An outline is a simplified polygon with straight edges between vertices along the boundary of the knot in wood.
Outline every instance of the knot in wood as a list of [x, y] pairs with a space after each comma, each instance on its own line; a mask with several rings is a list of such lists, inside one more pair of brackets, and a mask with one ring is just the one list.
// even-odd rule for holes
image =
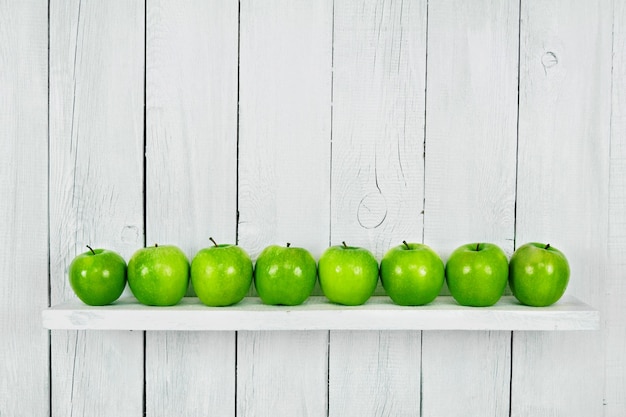
[[357, 211], [357, 220], [360, 226], [366, 229], [373, 229], [379, 227], [384, 221], [387, 215], [387, 205], [385, 197], [378, 190], [367, 194], [363, 197], [359, 203]]
[[542, 56], [541, 61], [545, 71], [550, 68], [558, 64], [558, 58], [554, 52], [548, 51]]

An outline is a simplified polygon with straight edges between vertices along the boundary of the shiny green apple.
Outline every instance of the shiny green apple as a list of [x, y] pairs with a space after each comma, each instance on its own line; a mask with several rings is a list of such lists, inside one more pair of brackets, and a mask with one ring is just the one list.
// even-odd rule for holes
[[271, 305], [285, 305], [292, 306], [302, 304], [312, 293], [317, 277], [317, 268], [315, 260], [311, 254], [305, 248], [292, 247], [288, 242], [286, 246], [271, 245], [265, 248], [258, 257], [255, 265], [254, 280], [257, 292], [263, 303]]
[[562, 297], [569, 283], [570, 269], [566, 256], [559, 250], [548, 244], [533, 242], [520, 246], [511, 257], [509, 268], [509, 284], [513, 294], [522, 304], [540, 307], [552, 305]]
[[394, 303], [406, 306], [414, 306], [427, 304], [433, 301], [441, 291], [445, 280], [444, 265], [439, 255], [428, 246], [420, 243], [408, 243], [404, 241], [402, 245], [395, 246], [388, 251], [381, 260], [380, 275], [383, 287]]
[[170, 306], [179, 303], [186, 293], [189, 282], [189, 262], [183, 251], [176, 246], [168, 245], [154, 245], [154, 246], [138, 249], [131, 257], [128, 264], [128, 281], [131, 291], [140, 303], [153, 306]]
[[506, 255], [502, 249], [493, 243], [472, 243], [461, 246], [453, 251], [446, 264], [446, 279], [451, 295], [460, 305], [481, 307], [494, 305], [503, 295], [508, 279], [508, 261]]
[[377, 260], [370, 251], [364, 248], [349, 246], [343, 241], [343, 245], [330, 246], [321, 256], [318, 263], [318, 270], [320, 286], [325, 296], [332, 302], [339, 304], [354, 306], [364, 304], [372, 295], [377, 285], [379, 276], [379, 268]]
[[249, 255], [245, 250], [234, 244], [218, 244], [211, 238], [214, 245], [200, 250], [194, 257], [191, 264], [191, 281], [196, 294], [202, 303], [208, 306], [228, 306], [238, 303], [245, 297], [252, 283], [253, 265]]
[[119, 298], [125, 287], [127, 278], [126, 274], [127, 270], [127, 266], [125, 260], [117, 253], [113, 251], [104, 249], [93, 249], [88, 246], [89, 250], [76, 256], [72, 261], [69, 267], [68, 272], [69, 282], [71, 287], [80, 300], [89, 305], [96, 306], [101, 306], [111, 304]]

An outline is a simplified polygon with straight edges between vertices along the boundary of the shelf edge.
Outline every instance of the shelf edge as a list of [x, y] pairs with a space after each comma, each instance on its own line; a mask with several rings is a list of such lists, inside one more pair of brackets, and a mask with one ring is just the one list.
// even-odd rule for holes
[[344, 330], [396, 330], [403, 331], [426, 330], [477, 330], [531, 331], [598, 330], [600, 323], [599, 311], [572, 297], [565, 298], [553, 306], [542, 308], [522, 306], [510, 297], [505, 297], [493, 307], [463, 307], [458, 305], [449, 297], [441, 296], [430, 305], [417, 307], [404, 307], [393, 304], [386, 296], [374, 297], [363, 306], [347, 307], [329, 303], [324, 297], [312, 297], [305, 305], [293, 307], [264, 305], [256, 298], [246, 299], [236, 306], [226, 307], [205, 307], [195, 298], [188, 298], [175, 307], [149, 307], [140, 305], [132, 298], [124, 299], [113, 305], [102, 307], [89, 307], [75, 300], [48, 308], [42, 312], [43, 326], [51, 330], [124, 330], [151, 331], [155, 330], [212, 331], [255, 331]]

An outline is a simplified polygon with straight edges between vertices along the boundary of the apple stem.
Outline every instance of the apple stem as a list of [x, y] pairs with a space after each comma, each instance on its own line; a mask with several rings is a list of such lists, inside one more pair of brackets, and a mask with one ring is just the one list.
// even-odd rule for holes
[[479, 250], [480, 243], [477, 243], [476, 247], [476, 251], [480, 251]]
[[289, 248], [291, 244], [292, 243], [288, 242], [285, 244], [287, 245], [285, 246]]
[[345, 241], [342, 241], [342, 243], [344, 247], [344, 248], [348, 248], [348, 247]]
[[545, 245], [544, 249], [549, 249], [550, 248], [550, 244], [549, 243]]
[[406, 240], [403, 240], [403, 244], [405, 245], [407, 249], [410, 249], [410, 247], [408, 243], [407, 244]]
[[93, 255], [94, 255], [96, 254], [94, 250], [88, 245], [85, 246], [90, 250]]
[[216, 248], [218, 245], [215, 240], [211, 237], [209, 237], [209, 240], [213, 243]]

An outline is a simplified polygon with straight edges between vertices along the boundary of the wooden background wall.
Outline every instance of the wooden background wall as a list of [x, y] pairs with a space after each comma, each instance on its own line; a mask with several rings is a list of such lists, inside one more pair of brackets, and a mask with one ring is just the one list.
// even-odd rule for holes
[[[118, 0], [114, 1], [0, 0], [0, 416], [354, 416], [622, 416], [626, 415], [626, 89], [626, 5], [624, 1], [454, 0], [296, 0], [232, 1]], [[268, 244], [289, 242], [309, 248], [317, 258], [327, 246], [343, 240], [370, 248], [378, 257], [403, 239], [427, 242], [445, 258], [458, 244], [479, 240], [496, 242], [510, 255], [517, 246], [530, 240], [549, 241], [569, 255], [573, 272], [568, 292], [601, 310], [601, 330], [594, 332], [326, 332], [206, 332], [46, 331], [41, 327], [40, 310], [74, 296], [65, 278], [70, 260], [88, 244], [116, 249], [127, 259], [138, 248], [155, 242], [178, 244], [192, 257], [211, 236], [223, 242], [237, 242], [255, 256]]]

